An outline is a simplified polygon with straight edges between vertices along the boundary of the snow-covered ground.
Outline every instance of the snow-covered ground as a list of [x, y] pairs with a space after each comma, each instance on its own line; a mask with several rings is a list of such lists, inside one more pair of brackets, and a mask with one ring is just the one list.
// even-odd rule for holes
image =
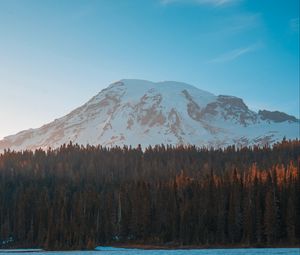
[[140, 143], [143, 147], [160, 144], [208, 146], [209, 147], [223, 147], [234, 144], [242, 146], [271, 144], [284, 138], [290, 139], [299, 138], [299, 120], [283, 113], [263, 111], [259, 113], [250, 110], [240, 98], [229, 96], [217, 96], [187, 84], [178, 82], [160, 82], [156, 83], [142, 80], [122, 80], [112, 84], [95, 96], [85, 104], [67, 115], [37, 129], [27, 130], [0, 140], [0, 152], [7, 148], [18, 150], [41, 148], [45, 149], [49, 147], [54, 148], [71, 141], [83, 145], [93, 145], [116, 146], [131, 145], [135, 147]]
[[23, 253], [21, 254], [28, 253], [40, 253], [40, 254], [44, 251], [41, 249], [0, 249], [0, 254], [9, 254], [13, 253], [14, 254], [18, 254]]
[[15, 252], [11, 253], [3, 250], [3, 253], [0, 249], [0, 254], [30, 255], [34, 254], [39, 255], [67, 255], [71, 254], [78, 255], [113, 255], [117, 254], [128, 255], [300, 255], [300, 248], [294, 248], [291, 249], [287, 248], [265, 249], [203, 249], [195, 250], [197, 249], [185, 250], [151, 250], [129, 249], [120, 249], [108, 247], [103, 247], [97, 251], [82, 251], [48, 252], [38, 252], [34, 253], [30, 252]]

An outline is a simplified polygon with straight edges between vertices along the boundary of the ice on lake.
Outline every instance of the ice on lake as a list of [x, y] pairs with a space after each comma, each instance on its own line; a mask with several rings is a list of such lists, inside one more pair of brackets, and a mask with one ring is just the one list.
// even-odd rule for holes
[[252, 248], [246, 249], [200, 249], [178, 250], [153, 250], [131, 249], [122, 249], [110, 247], [97, 247], [95, 251], [37, 251], [33, 252], [32, 250], [25, 251], [27, 250], [0, 250], [0, 255], [4, 254], [25, 255], [67, 255], [71, 254], [78, 255], [114, 255], [118, 254], [125, 255], [188, 255], [300, 255], [300, 248], [264, 248], [256, 249]]

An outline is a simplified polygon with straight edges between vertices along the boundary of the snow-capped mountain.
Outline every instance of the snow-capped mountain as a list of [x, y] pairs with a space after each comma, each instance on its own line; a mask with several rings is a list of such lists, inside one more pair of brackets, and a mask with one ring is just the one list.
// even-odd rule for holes
[[7, 148], [17, 150], [43, 148], [55, 148], [65, 143], [73, 142], [84, 145], [88, 144], [92, 145], [115, 146], [129, 145], [136, 146], [140, 144], [144, 147], [149, 145], [166, 144], [178, 145], [183, 144], [191, 144], [199, 146], [205, 146], [222, 147], [233, 144], [240, 146], [259, 144], [273, 143], [280, 140], [284, 137], [288, 139], [299, 138], [299, 121], [294, 117], [281, 112], [272, 112], [264, 110], [257, 113], [249, 109], [242, 99], [233, 96], [215, 95], [184, 83], [174, 82], [169, 81], [156, 83], [142, 80], [122, 80], [112, 84], [83, 105], [67, 115], [37, 129], [30, 129], [11, 136], [6, 137], [0, 141], [0, 150]]

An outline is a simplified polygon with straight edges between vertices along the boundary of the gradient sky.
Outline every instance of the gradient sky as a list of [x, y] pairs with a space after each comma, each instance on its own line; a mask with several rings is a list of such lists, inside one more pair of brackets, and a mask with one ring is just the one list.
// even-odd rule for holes
[[112, 82], [125, 78], [136, 78], [154, 81], [169, 80], [183, 81], [216, 94], [226, 94], [241, 97], [252, 110], [265, 109], [283, 111], [299, 117], [299, 0], [102, 0], [0, 0], [0, 138], [31, 127], [35, 128], [67, 113], [85, 102]]

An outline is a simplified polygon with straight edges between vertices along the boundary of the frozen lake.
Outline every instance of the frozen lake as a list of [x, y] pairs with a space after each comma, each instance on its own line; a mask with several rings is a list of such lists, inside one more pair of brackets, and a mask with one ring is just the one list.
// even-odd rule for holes
[[70, 254], [85, 255], [113, 255], [118, 254], [127, 255], [190, 255], [226, 255], [255, 255], [259, 254], [274, 255], [300, 255], [300, 248], [286, 248], [264, 249], [265, 248], [257, 249], [202, 249], [180, 250], [152, 250], [130, 249], [122, 249], [106, 248], [98, 251], [69, 251], [61, 252], [63, 251], [51, 252], [27, 252], [24, 250], [21, 251], [15, 250], [8, 251], [0, 250], [0, 255], [4, 254], [35, 255], [66, 255]]

